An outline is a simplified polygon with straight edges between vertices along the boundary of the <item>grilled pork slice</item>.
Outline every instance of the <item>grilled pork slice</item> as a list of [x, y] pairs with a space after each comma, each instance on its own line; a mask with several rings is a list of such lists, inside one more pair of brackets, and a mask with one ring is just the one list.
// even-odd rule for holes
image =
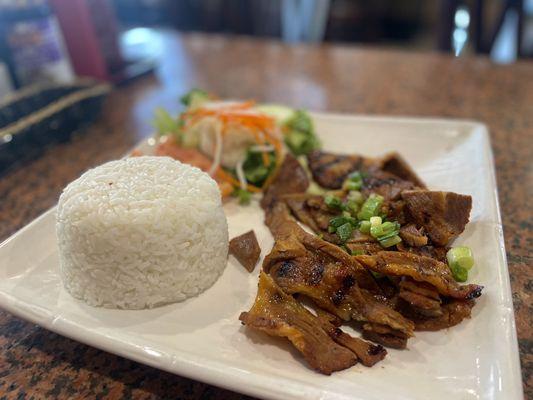
[[277, 203], [267, 217], [267, 224], [271, 229], [276, 240], [274, 247], [263, 263], [263, 270], [271, 275], [277, 284], [286, 292], [292, 294], [298, 293], [308, 296], [319, 307], [347, 321], [352, 319], [358, 321], [379, 324], [390, 327], [391, 331], [405, 339], [412, 336], [414, 327], [413, 323], [391, 308], [375, 299], [372, 295], [361, 287], [379, 291], [375, 281], [361, 264], [337, 246], [305, 232], [289, 215], [287, 206], [283, 203]]
[[[336, 343], [330, 336], [329, 329], [337, 330], [334, 326], [316, 317], [308, 311], [291, 296], [283, 292], [268, 275], [262, 272], [260, 276], [257, 297], [250, 311], [241, 313], [239, 318], [245, 325], [264, 332], [272, 336], [286, 337], [302, 354], [311, 367], [321, 373], [329, 375], [333, 372], [348, 368], [356, 363], [358, 359], [355, 353], [347, 348]], [[338, 334], [343, 337], [346, 334]]]
[[430, 284], [435, 287], [439, 294], [457, 299], [466, 300], [477, 298], [481, 295], [483, 287], [476, 284], [460, 285], [454, 280], [449, 267], [445, 264], [432, 258], [421, 256], [407, 252], [383, 251], [371, 256], [364, 255], [358, 256], [354, 256], [354, 258], [372, 271], [391, 276], [407, 276], [418, 282], [425, 282]]
[[443, 313], [441, 307], [442, 302], [438, 293], [433, 286], [423, 282], [416, 282], [408, 278], [402, 278], [399, 283], [399, 292], [398, 294], [399, 298], [406, 302], [414, 312], [427, 317], [440, 317]]
[[421, 188], [426, 188], [425, 184], [418, 176], [406, 161], [400, 154], [394, 152], [386, 155], [381, 159], [380, 164], [380, 169], [384, 171], [392, 174], [404, 180], [412, 182], [415, 185]]
[[391, 153], [380, 159], [369, 158], [356, 155], [340, 155], [316, 150], [308, 155], [308, 164], [314, 179], [321, 186], [328, 189], [340, 189], [350, 173], [356, 171], [361, 171], [367, 174], [364, 180], [363, 191], [378, 193], [388, 199], [396, 198], [402, 190], [426, 187], [424, 183], [402, 157], [397, 153]]
[[271, 183], [264, 194], [260, 204], [263, 209], [267, 209], [273, 205], [280, 196], [295, 193], [302, 193], [306, 191], [309, 185], [309, 179], [305, 170], [296, 159], [292, 155], [287, 154]]
[[239, 263], [245, 267], [249, 273], [253, 271], [260, 256], [261, 250], [255, 234], [253, 230], [251, 230], [230, 240], [229, 245], [229, 253], [235, 256]]
[[407, 245], [415, 247], [419, 247], [427, 245], [428, 241], [428, 237], [422, 234], [419, 229], [418, 230], [414, 224], [407, 224], [409, 225], [402, 226], [400, 230], [399, 234], [402, 239]]
[[373, 344], [358, 338], [355, 338], [347, 334], [336, 326], [337, 317], [322, 310], [318, 309], [317, 311], [317, 315], [322, 327], [334, 341], [349, 349], [356, 354], [363, 365], [370, 367], [380, 361], [386, 356], [387, 352], [382, 346]]
[[356, 155], [342, 155], [324, 152], [319, 150], [315, 150], [308, 155], [308, 164], [315, 181], [321, 186], [328, 189], [340, 189], [348, 176], [351, 172], [359, 170], [366, 170], [377, 164], [375, 160]]
[[417, 226], [423, 227], [426, 233], [434, 244], [438, 246], [446, 246], [461, 233], [463, 232], [468, 221], [472, 205], [472, 200], [471, 196], [463, 195], [447, 192], [420, 190], [411, 190], [402, 192], [401, 196], [410, 215]]
[[419, 247], [415, 247], [406, 245], [403, 242], [396, 245], [397, 250], [403, 252], [408, 252], [416, 254], [422, 256], [430, 257], [435, 259], [441, 262], [446, 263], [446, 254], [450, 247], [436, 247], [431, 245], [427, 245]]
[[390, 173], [380, 170], [372, 170], [367, 172], [363, 179], [363, 185], [361, 191], [365, 197], [371, 194], [377, 194], [382, 196], [387, 201], [399, 199], [402, 192], [404, 191], [416, 189], [416, 185], [409, 181], [405, 180]]
[[323, 196], [306, 194], [294, 194], [281, 197], [289, 207], [296, 219], [306, 225], [314, 232], [322, 235], [324, 239], [332, 243], [340, 243], [338, 236], [336, 234], [328, 232], [329, 221], [338, 214], [338, 211], [332, 212], [325, 203]]
[[471, 310], [476, 303], [472, 300], [459, 300], [453, 299], [441, 306], [441, 316], [433, 317], [424, 316], [412, 309], [401, 310], [401, 312], [415, 323], [417, 331], [436, 331], [452, 327], [460, 323], [466, 318], [470, 318], [471, 314]]

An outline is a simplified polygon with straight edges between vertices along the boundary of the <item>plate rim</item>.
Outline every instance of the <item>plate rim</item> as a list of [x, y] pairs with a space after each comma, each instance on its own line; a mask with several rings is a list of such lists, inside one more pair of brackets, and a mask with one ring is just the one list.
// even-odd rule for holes
[[[83, 327], [72, 321], [60, 317], [41, 319], [32, 304], [18, 299], [14, 296], [0, 289], [0, 307], [17, 317], [35, 324], [70, 339], [148, 366], [236, 392], [267, 399], [294, 399], [301, 398], [302, 390], [297, 390], [291, 379], [277, 377], [271, 381], [279, 383], [281, 378], [287, 385], [281, 390], [274, 385], [252, 383], [242, 375], [230, 373], [228, 368], [213, 368], [212, 364], [225, 365], [218, 361], [208, 360], [211, 366], [202, 365], [202, 361], [207, 358], [189, 353], [184, 357], [185, 352], [171, 355], [169, 363], [158, 362], [158, 358], [144, 357], [142, 352], [134, 351], [138, 346], [123, 341], [115, 337], [99, 334], [83, 335], [85, 331]], [[469, 119], [391, 116], [320, 112], [311, 111], [311, 115], [318, 118], [344, 120], [351, 122], [426, 124], [467, 125], [481, 134], [484, 142], [484, 157], [490, 172], [491, 195], [497, 224], [500, 229], [498, 233], [499, 251], [502, 262], [499, 269], [499, 274], [502, 278], [504, 294], [509, 297], [512, 312], [506, 326], [512, 329], [509, 340], [513, 369], [509, 377], [508, 385], [519, 387], [518, 393], [523, 393], [523, 387], [514, 308], [507, 257], [506, 254], [493, 151], [487, 125], [481, 122]], [[17, 239], [20, 235], [36, 226], [56, 211], [55, 205], [11, 235], [0, 243], [0, 248]], [[330, 391], [313, 388], [313, 393], [319, 394], [320, 399], [341, 398], [345, 396]], [[140, 141], [134, 148], [137, 148], [153, 136], [148, 136]], [[356, 395], [355, 399], [364, 400], [360, 395]]]

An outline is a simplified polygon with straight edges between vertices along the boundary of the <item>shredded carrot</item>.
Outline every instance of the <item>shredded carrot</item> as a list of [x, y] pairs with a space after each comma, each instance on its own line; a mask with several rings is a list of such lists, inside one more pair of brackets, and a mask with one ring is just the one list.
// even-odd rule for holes
[[218, 182], [218, 183], [221, 193], [222, 198], [224, 198], [232, 194], [234, 190], [234, 186], [228, 182], [224, 181], [220, 182]]
[[[225, 171], [221, 168], [219, 168], [215, 173], [216, 178], [223, 180], [230, 183], [236, 187], [240, 187], [240, 182], [230, 174]], [[255, 186], [248, 184], [247, 183], [246, 189], [251, 192], [256, 193], [262, 192], [261, 191], [261, 189]]]
[[[188, 111], [183, 114], [183, 119], [186, 128], [197, 122], [202, 118], [207, 117], [214, 117], [220, 120], [222, 124], [222, 135], [224, 136], [228, 131], [227, 127], [231, 123], [237, 124], [246, 127], [258, 145], [263, 145], [269, 142], [274, 148], [275, 159], [277, 161], [275, 170], [269, 176], [261, 188], [248, 184], [247, 189], [251, 192], [260, 192], [268, 186], [275, 175], [281, 163], [281, 159], [283, 155], [282, 144], [276, 133], [276, 124], [274, 119], [267, 115], [249, 112], [255, 103], [251, 101], [236, 104], [232, 104], [219, 108], [201, 108]], [[219, 167], [214, 174], [217, 181], [224, 181], [229, 183], [236, 187], [240, 187], [240, 182], [231, 175]], [[266, 167], [275, 161], [271, 160], [268, 152], [262, 152], [262, 161]]]

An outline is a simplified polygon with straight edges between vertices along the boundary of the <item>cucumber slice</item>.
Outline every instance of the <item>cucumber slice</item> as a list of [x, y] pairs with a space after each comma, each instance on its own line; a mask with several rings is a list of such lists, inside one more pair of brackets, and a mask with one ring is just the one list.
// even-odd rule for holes
[[295, 111], [291, 108], [286, 106], [275, 104], [263, 104], [255, 107], [256, 110], [263, 113], [268, 115], [274, 118], [278, 124], [282, 125], [293, 116]]

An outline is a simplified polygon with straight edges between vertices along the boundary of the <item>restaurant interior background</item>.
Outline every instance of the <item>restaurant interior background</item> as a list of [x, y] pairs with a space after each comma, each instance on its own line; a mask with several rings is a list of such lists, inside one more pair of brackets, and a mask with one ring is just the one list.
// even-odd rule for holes
[[[160, 99], [146, 102], [146, 107], [136, 110], [138, 129], [150, 132], [154, 111], [159, 107], [179, 108], [179, 96], [198, 84], [209, 90], [209, 82], [191, 82], [190, 51], [181, 39], [203, 36], [216, 43], [217, 38], [239, 37], [251, 46], [257, 40], [284, 46], [312, 46], [329, 45], [422, 53], [445, 54], [453, 58], [480, 56], [495, 64], [507, 64], [530, 59], [533, 54], [533, 0], [383, 0], [370, 2], [359, 0], [0, 0], [0, 138], [0, 175], [13, 167], [41, 155], [45, 148], [70, 139], [99, 116], [106, 97], [116, 88], [148, 75], [163, 90]], [[230, 97], [235, 95], [229, 86], [220, 96]], [[39, 132], [50, 132], [47, 140]], [[60, 105], [63, 112], [51, 112]], [[314, 104], [303, 104], [311, 109]]]
[[370, 2], [359, 0], [74, 0], [1, 0], [0, 8], [0, 97], [25, 84], [51, 80], [68, 81], [80, 74], [119, 83], [150, 71], [165, 61], [165, 36], [174, 32], [204, 32], [228, 35], [244, 35], [278, 40], [288, 43], [341, 43], [349, 46], [356, 45], [403, 48], [412, 51], [439, 51], [461, 57], [484, 53], [497, 63], [511, 63], [518, 59], [526, 59], [533, 54], [533, 0], [383, 0]]

